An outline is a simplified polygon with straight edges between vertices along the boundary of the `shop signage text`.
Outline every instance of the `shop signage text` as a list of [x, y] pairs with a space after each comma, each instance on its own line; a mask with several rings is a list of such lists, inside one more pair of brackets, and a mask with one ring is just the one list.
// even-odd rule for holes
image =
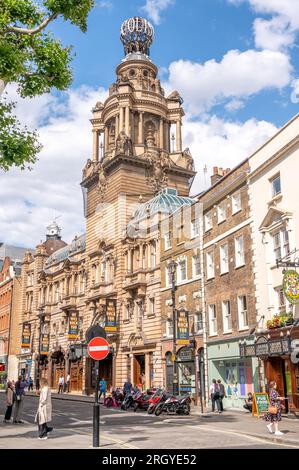
[[21, 347], [24, 348], [30, 348], [31, 330], [31, 324], [29, 323], [24, 323], [23, 325], [22, 336], [22, 340]]
[[108, 332], [115, 332], [117, 331], [116, 314], [116, 300], [107, 299], [106, 302], [106, 315], [105, 330]]
[[79, 316], [78, 312], [71, 312], [69, 316], [69, 327], [68, 338], [71, 339], [77, 339], [79, 332]]
[[177, 311], [177, 343], [180, 344], [189, 344], [189, 312], [187, 311]]

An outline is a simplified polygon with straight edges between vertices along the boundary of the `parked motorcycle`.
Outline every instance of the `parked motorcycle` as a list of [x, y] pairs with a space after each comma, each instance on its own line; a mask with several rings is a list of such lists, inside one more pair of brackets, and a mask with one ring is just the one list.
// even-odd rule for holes
[[155, 393], [150, 397], [149, 401], [149, 405], [147, 409], [147, 413], [149, 414], [153, 414], [155, 410], [156, 407], [162, 398], [166, 393], [163, 389], [157, 389]]
[[162, 413], [173, 414], [189, 415], [191, 407], [191, 400], [189, 395], [180, 396], [176, 396], [170, 395], [172, 396], [167, 397], [165, 401], [161, 400], [155, 408], [155, 415], [158, 416]]
[[150, 400], [153, 395], [155, 392], [155, 390], [151, 390], [151, 389], [145, 392], [141, 392], [141, 391], [135, 395], [134, 399], [134, 403], [133, 407], [135, 412], [139, 409], [143, 410], [147, 410], [150, 404]]
[[106, 398], [104, 401], [104, 406], [109, 407], [117, 408], [120, 407], [124, 398], [124, 397], [123, 393], [121, 389], [117, 388], [118, 389], [113, 390], [110, 396], [106, 397]]
[[131, 392], [126, 394], [122, 402], [121, 407], [122, 410], [127, 410], [132, 407], [133, 407], [134, 403], [135, 396], [139, 393], [140, 393], [140, 390], [138, 389], [133, 389]]

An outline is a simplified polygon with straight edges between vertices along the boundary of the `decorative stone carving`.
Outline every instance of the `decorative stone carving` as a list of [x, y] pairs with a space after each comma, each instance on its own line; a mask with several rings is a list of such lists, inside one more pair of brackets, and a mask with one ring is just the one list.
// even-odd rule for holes
[[102, 164], [100, 162], [98, 170], [99, 172], [99, 178], [98, 182], [97, 189], [100, 194], [100, 200], [103, 201], [104, 199], [107, 187], [107, 179], [105, 175], [104, 169]]
[[186, 169], [190, 171], [194, 171], [195, 169], [194, 161], [193, 159], [189, 148], [186, 148], [183, 152], [183, 156], [186, 162]]
[[150, 167], [147, 171], [146, 177], [147, 179], [147, 183], [157, 192], [166, 187], [168, 182], [167, 171], [171, 166], [171, 160], [168, 154], [159, 150], [150, 149], [145, 152], [145, 156], [146, 160], [150, 163]]
[[116, 150], [115, 154], [116, 156], [120, 155], [124, 155], [128, 156], [133, 153], [132, 150], [132, 141], [126, 134], [124, 130], [122, 130], [118, 136], [116, 142]]

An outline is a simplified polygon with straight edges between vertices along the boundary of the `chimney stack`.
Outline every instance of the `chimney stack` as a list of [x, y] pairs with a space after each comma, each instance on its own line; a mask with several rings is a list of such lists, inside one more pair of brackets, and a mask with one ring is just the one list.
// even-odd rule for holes
[[211, 184], [212, 186], [222, 179], [222, 178], [228, 174], [231, 170], [230, 168], [224, 169], [220, 167], [213, 167], [213, 173], [211, 177]]

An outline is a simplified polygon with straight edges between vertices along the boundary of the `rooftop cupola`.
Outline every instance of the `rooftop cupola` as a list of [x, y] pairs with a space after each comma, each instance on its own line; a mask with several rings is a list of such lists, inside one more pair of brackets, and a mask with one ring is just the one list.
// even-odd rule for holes
[[124, 51], [127, 58], [131, 54], [141, 54], [149, 57], [150, 53], [150, 47], [153, 42], [154, 38], [154, 29], [150, 22], [143, 18], [139, 17], [132, 17], [123, 22], [121, 26], [121, 31], [120, 38], [124, 46]]

